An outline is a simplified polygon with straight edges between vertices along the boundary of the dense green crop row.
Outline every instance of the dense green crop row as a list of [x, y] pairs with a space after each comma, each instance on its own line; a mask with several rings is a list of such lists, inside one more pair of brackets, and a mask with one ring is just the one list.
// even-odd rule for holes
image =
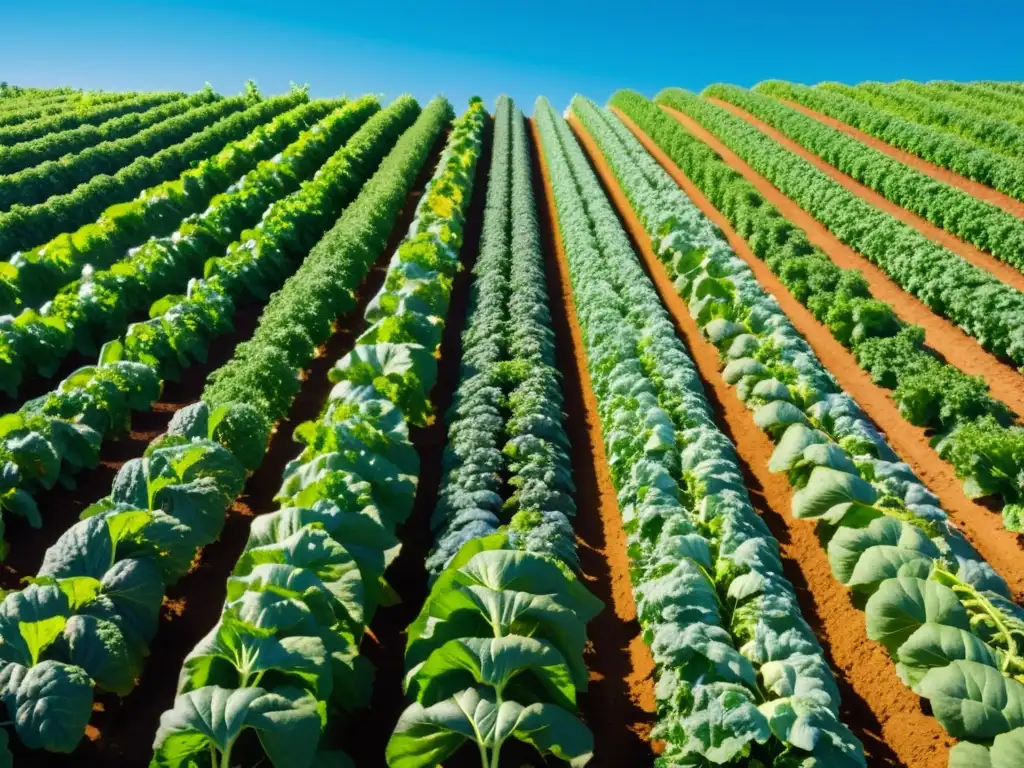
[[624, 126], [615, 126], [608, 114], [602, 144], [654, 249], [703, 334], [717, 347], [726, 366], [720, 375], [753, 414], [754, 421], [776, 444], [768, 469], [785, 473], [793, 490], [792, 515], [815, 520], [835, 578], [854, 592], [865, 611], [867, 636], [888, 648], [901, 679], [931, 705], [933, 714], [950, 735], [965, 742], [953, 749], [953, 765], [979, 754], [994, 765], [1015, 765], [1024, 760], [1024, 684], [1019, 679], [1024, 657], [1019, 631], [1024, 629], [1024, 612], [1010, 600], [1007, 585], [972, 548], [939, 507], [937, 499], [899, 459], [850, 396], [842, 392], [780, 308], [719, 233]]
[[984, 271], [931, 241], [906, 224], [867, 203], [809, 163], [726, 110], [681, 89], [669, 89], [656, 96], [656, 101], [680, 110], [702, 124], [744, 160], [844, 242], [879, 267], [899, 286], [925, 303], [930, 309], [952, 321], [992, 353], [1024, 366], [1024, 295]]
[[852, 87], [835, 83], [822, 84], [821, 88], [863, 101], [887, 112], [899, 115], [916, 123], [937, 128], [1019, 160], [1024, 150], [1024, 128], [1004, 120], [991, 118], [979, 113], [930, 99], [915, 90], [916, 84], [900, 81], [892, 84], [868, 82]]
[[[131, 690], [154, 634], [165, 589], [187, 571], [197, 548], [218, 538], [226, 508], [241, 490], [247, 473], [260, 465], [271, 425], [285, 414], [294, 392], [282, 399], [219, 403], [204, 400], [177, 413], [167, 432], [148, 447], [145, 457], [127, 462], [115, 479], [111, 495], [89, 508], [83, 521], [70, 528], [47, 553], [35, 583], [4, 598], [0, 633], [11, 653], [4, 660], [19, 667], [19, 673], [4, 679], [2, 698], [11, 713], [18, 736], [28, 748], [70, 752], [82, 736], [91, 714], [94, 687], [123, 695]], [[216, 275], [207, 281], [206, 294], [214, 302], [218, 287], [255, 290], [262, 280], [264, 296], [290, 269], [280, 262], [287, 257], [294, 263], [359, 189], [380, 158], [420, 110], [411, 98], [404, 97], [372, 119], [299, 191], [272, 206], [259, 229], [250, 230], [255, 246], [233, 250]], [[296, 309], [319, 306], [329, 291], [343, 304], [350, 301], [354, 285], [315, 278], [317, 271], [329, 267], [323, 250], [309, 256], [266, 307], [253, 341], [235, 352], [244, 357], [254, 344], [274, 345], [272, 330], [280, 325], [280, 312], [288, 308], [291, 326], [304, 328], [316, 343], [325, 331], [315, 312], [302, 315]], [[403, 197], [449, 109], [446, 103], [421, 120], [397, 146], [359, 199], [349, 209], [360, 217], [375, 219], [374, 226], [387, 229], [388, 221], [376, 217], [382, 194]], [[146, 362], [132, 361], [127, 343], [114, 354], [110, 348], [96, 371], [125, 371], [145, 382], [134, 393], [138, 400], [150, 400], [158, 394], [158, 381]], [[230, 363], [221, 369], [221, 380], [261, 374]], [[312, 359], [313, 349], [289, 352], [300, 369]], [[270, 391], [276, 382], [251, 382], [250, 388]], [[24, 707], [37, 711], [35, 718], [13, 717]], [[200, 671], [215, 678], [219, 670], [213, 662]], [[227, 291], [218, 308], [228, 309]]]
[[53, 160], [0, 177], [0, 210], [7, 210], [16, 205], [29, 207], [41, 203], [51, 197], [68, 193], [76, 187], [102, 174], [111, 175], [140, 157], [151, 155], [178, 143], [206, 127], [244, 108], [247, 104], [243, 96], [211, 101], [201, 95], [186, 113], [173, 116], [135, 134], [101, 143], [85, 149], [77, 154]]
[[[233, 171], [249, 171], [222, 193], [213, 197], [204, 212], [186, 217], [169, 237], [152, 237], [104, 270], [105, 259], [94, 249], [88, 273], [64, 287], [38, 311], [26, 308], [16, 317], [0, 321], [0, 388], [14, 395], [27, 370], [48, 378], [72, 350], [93, 356], [102, 344], [119, 334], [159, 296], [184, 289], [189, 279], [201, 274], [205, 260], [217, 256], [247, 228], [252, 226], [273, 201], [295, 190], [303, 179], [309, 176], [379, 107], [375, 99], [365, 98], [346, 109], [336, 108], [311, 131], [306, 131], [337, 102], [311, 102], [284, 113], [196, 169], [187, 172], [197, 183], [208, 170], [223, 178], [227, 169], [217, 164], [218, 158], [229, 158]], [[72, 270], [54, 270], [47, 287], [59, 284]], [[188, 185], [198, 197], [203, 189], [198, 183]], [[41, 289], [45, 281], [37, 274], [33, 282]]]
[[934, 164], [991, 187], [1024, 202], [1024, 161], [1015, 160], [961, 138], [927, 126], [923, 126], [890, 114], [852, 98], [827, 90], [773, 80], [760, 83], [753, 90], [799, 103], [834, 118]]
[[[576, 692], [586, 688], [587, 674], [582, 661], [587, 622], [601, 607], [569, 570], [577, 563], [572, 528], [566, 517], [574, 513], [568, 443], [561, 426], [561, 393], [553, 362], [554, 355], [529, 167], [529, 155], [523, 116], [507, 97], [498, 100], [481, 246], [463, 340], [462, 377], [454, 399], [444, 463], [446, 471], [432, 523], [438, 541], [426, 564], [434, 583], [417, 618], [407, 631], [405, 689], [415, 701], [403, 712], [386, 750], [390, 768], [435, 768], [468, 743], [475, 746], [483, 768], [499, 766], [504, 742], [516, 738], [578, 766], [587, 762], [593, 750], [593, 737], [576, 718]], [[451, 276], [457, 267], [457, 246], [446, 252], [435, 247], [442, 273]], [[431, 350], [441, 337], [412, 336]], [[496, 718], [508, 724], [493, 730], [487, 724]], [[461, 228], [464, 207], [454, 224]]]
[[915, 93], [927, 98], [938, 100], [977, 112], [990, 118], [1009, 121], [1024, 126], [1024, 105], [1010, 98], [1004, 98], [997, 92], [981, 87], [946, 81], [932, 81], [926, 84], [906, 83]]
[[[52, 197], [40, 204], [28, 207], [17, 205], [0, 215], [0, 255], [10, 254], [45, 243], [59, 234], [71, 232], [96, 218], [109, 207], [118, 203], [129, 203], [131, 199], [148, 188], [178, 176], [194, 164], [214, 153], [230, 141], [242, 138], [254, 128], [279, 114], [308, 100], [308, 96], [300, 91], [283, 96], [270, 98], [220, 120], [199, 131], [181, 143], [168, 147], [151, 156], [138, 158], [112, 175], [101, 174], [78, 186], [69, 193]], [[38, 252], [29, 252], [12, 259], [12, 264], [16, 265], [42, 258]], [[0, 278], [6, 280], [10, 275], [0, 263]]]
[[[130, 92], [112, 93], [88, 93], [57, 94], [51, 97], [5, 102], [0, 102], [0, 106], [6, 105], [0, 113], [0, 131], [13, 130], [9, 137], [5, 142], [23, 141], [38, 137], [52, 130], [63, 130], [57, 126], [73, 127], [84, 119], [88, 119], [95, 112], [103, 116], [107, 109], [123, 101], [136, 98], [144, 94]], [[181, 97], [182, 93], [166, 93], [157, 96], [166, 100]], [[21, 132], [20, 126], [33, 123]]]
[[1024, 500], [1024, 432], [1011, 424], [1010, 409], [990, 396], [983, 380], [967, 375], [925, 346], [921, 330], [901, 324], [892, 307], [873, 298], [864, 278], [854, 270], [840, 269], [821, 251], [810, 244], [805, 233], [783, 217], [755, 188], [680, 124], [638, 94], [619, 91], [611, 100], [655, 140], [750, 244], [752, 252], [765, 263], [841, 344], [849, 348], [876, 383], [891, 389], [902, 416], [915, 425], [927, 427], [943, 439], [939, 445], [944, 458], [950, 460], [971, 496], [999, 495], [1004, 503], [1004, 523], [1016, 531], [1021, 525], [1020, 505]]
[[155, 105], [140, 111], [134, 111], [111, 119], [96, 126], [88, 124], [10, 146], [0, 146], [0, 174], [13, 174], [44, 162], [58, 159], [104, 142], [129, 137], [160, 122], [218, 98], [211, 88], [189, 97], [176, 98], [170, 101], [162, 100]]
[[[750, 504], [734, 447], [717, 427], [695, 368], [586, 159], [565, 123], [544, 103], [536, 116], [551, 176], [570, 273], [574, 305], [580, 321], [606, 449], [627, 535], [638, 618], [655, 661], [659, 719], [653, 736], [666, 741], [663, 764], [773, 764], [785, 755], [840, 766], [864, 766], [862, 746], [838, 719], [839, 695], [823, 653], [801, 614], [793, 588], [782, 573], [777, 543]], [[668, 237], [682, 224], [666, 209], [658, 228]], [[796, 712], [815, 722], [813, 736], [792, 728]], [[573, 110], [593, 116], [582, 101]]]
[[[248, 542], [228, 581], [226, 605], [216, 626], [185, 658], [173, 707], [164, 713], [155, 739], [153, 765], [169, 768], [229, 766], [236, 739], [249, 727], [257, 731], [265, 761], [276, 768], [308, 768], [312, 765], [350, 766], [347, 756], [335, 748], [339, 737], [335, 716], [368, 700], [373, 672], [359, 653], [359, 640], [387, 588], [382, 578], [386, 564], [398, 553], [393, 529], [412, 509], [417, 459], [401, 415], [387, 399], [363, 390], [333, 398], [319, 420], [301, 425], [295, 436], [308, 447], [287, 469], [278, 498], [284, 508], [253, 522]], [[384, 247], [406, 197], [435, 140], [452, 115], [449, 103], [438, 98], [423, 111], [352, 205], [267, 307], [253, 340], [268, 357], [282, 356], [302, 368], [311, 361], [315, 347], [292, 345], [296, 333], [318, 345], [330, 335], [333, 320], [354, 305], [354, 291]], [[234, 392], [260, 392], [258, 402], [271, 405], [267, 415], [279, 419], [292, 400], [278, 401], [256, 366], [227, 364], [218, 375], [220, 384], [207, 392], [195, 413], [217, 410], [213, 403]], [[187, 436], [202, 437], [209, 424], [188, 416], [175, 425]], [[214, 732], [208, 723], [230, 717], [230, 726]], [[282, 320], [291, 326], [285, 334], [274, 332]], [[252, 359], [253, 346], [235, 354]]]
[[[373, 117], [299, 190], [269, 206], [258, 226], [244, 232], [223, 256], [208, 261], [203, 279], [190, 281], [185, 296], [171, 295], [153, 304], [150, 320], [131, 325], [124, 336], [102, 348], [98, 364], [76, 371], [46, 395], [30, 402], [0, 422], [0, 460], [7, 464], [0, 492], [0, 508], [28, 517], [34, 526], [42, 524], [32, 494], [35, 489], [67, 481], [81, 467], [95, 466], [103, 438], [126, 429], [131, 410], [148, 408], [151, 399], [142, 399], [132, 393], [158, 391], [160, 379], [175, 377], [194, 360], [204, 361], [210, 340], [230, 329], [237, 302], [267, 298], [284, 281], [339, 212], [353, 198], [402, 130], [413, 120], [419, 107], [407, 96]], [[282, 368], [281, 357], [274, 357], [274, 367], [265, 359], [275, 348], [261, 338], [290, 332], [306, 314], [299, 313], [294, 321], [269, 320], [252, 340], [238, 347], [233, 363], [220, 370], [226, 381], [219, 389], [244, 385], [258, 387], [249, 397], [227, 398], [259, 406], [261, 413], [278, 414], [299, 387], [294, 368]], [[314, 354], [315, 343], [289, 337], [291, 360]], [[231, 367], [256, 368], [259, 376], [231, 376], [223, 372]], [[288, 295], [278, 291], [266, 312], [277, 311]], [[262, 445], [250, 445], [250, 451], [262, 451]], [[305, 312], [317, 306], [307, 301]]]
[[705, 90], [705, 95], [728, 101], [766, 122], [839, 170], [878, 192], [891, 201], [919, 215], [938, 226], [1024, 271], [1024, 220], [956, 188], [937, 181], [840, 132], [764, 95], [727, 85], [714, 85]]

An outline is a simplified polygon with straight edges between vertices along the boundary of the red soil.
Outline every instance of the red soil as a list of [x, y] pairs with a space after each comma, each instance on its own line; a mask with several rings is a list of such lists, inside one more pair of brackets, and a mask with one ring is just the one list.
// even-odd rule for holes
[[583, 579], [591, 590], [605, 603], [605, 609], [589, 625], [590, 648], [585, 658], [590, 672], [589, 690], [581, 700], [583, 714], [595, 736], [596, 765], [650, 765], [653, 759], [649, 733], [654, 721], [654, 664], [648, 646], [642, 641], [629, 572], [627, 544], [602, 437], [597, 404], [589, 376], [582, 333], [575, 310], [567, 263], [548, 171], [535, 126], [531, 120], [535, 195], [544, 238], [552, 314], [558, 341], [558, 365], [564, 377], [566, 424], [571, 444], [578, 513], [575, 520]]
[[1024, 202], [1018, 200], [979, 182], [975, 181], [923, 159], [916, 155], [893, 146], [884, 141], [847, 124], [837, 119], [816, 111], [797, 102], [784, 99], [778, 99], [783, 103], [822, 123], [842, 132], [939, 181], [956, 187], [1019, 217], [1024, 217]]
[[723, 158], [725, 162], [750, 182], [764, 198], [774, 205], [786, 218], [804, 230], [810, 242], [821, 249], [840, 267], [859, 270], [864, 274], [875, 297], [890, 304], [905, 322], [918, 325], [926, 330], [926, 344], [967, 373], [984, 377], [993, 395], [1005, 403], [1017, 414], [1024, 416], [1024, 389], [1021, 378], [1015, 369], [988, 353], [973, 339], [951, 322], [936, 315], [924, 304], [904, 291], [879, 268], [835, 237], [832, 233], [755, 171], [713, 135], [686, 115], [667, 107], [662, 108]]
[[[883, 432], [894, 450], [938, 497], [943, 507], [974, 547], [1007, 581], [1016, 599], [1024, 597], [1024, 569], [1020, 568], [1021, 539], [1003, 526], [1001, 518], [982, 505], [967, 499], [953, 469], [932, 450], [927, 431], [905, 421], [887, 390], [873, 383], [854, 358], [781, 283], [735, 231], [726, 219], [658, 146], [622, 113], [616, 111], [654, 157], [679, 184], [693, 203], [724, 232], [737, 256], [749, 264], [759, 282], [779, 303], [796, 328], [811, 346], [823, 364]], [[804, 226], [806, 220], [820, 229], [820, 225], [764, 179], [734, 156], [725, 155], [718, 141], [711, 145], [731, 167], [756, 183], [759, 191], [789, 219], [799, 226]], [[942, 338], [940, 329], [928, 334], [926, 340], [933, 350]], [[865, 271], [873, 295], [882, 298], [870, 274]], [[956, 356], [948, 357], [961, 369], [973, 373]], [[825, 252], [842, 266], [848, 266], [829, 249]], [[1010, 388], [1010, 379], [1019, 375], [1007, 372], [1004, 388]], [[818, 231], [821, 242], [814, 243], [820, 248], [826, 241]], [[972, 349], [980, 351], [978, 345], [972, 344]], [[852, 252], [840, 243], [839, 248]], [[1017, 389], [1018, 401], [1023, 392]], [[808, 228], [808, 237], [815, 240]]]
[[733, 104], [716, 98], [708, 98], [711, 102], [744, 120], [789, 150], [797, 154], [859, 197], [914, 228], [923, 235], [972, 264], [987, 271], [1004, 283], [1020, 291], [1024, 291], [1024, 273], [994, 256], [893, 202], [882, 195], [839, 170], [768, 124]]
[[[350, 350], [363, 327], [364, 308], [383, 282], [391, 254], [405, 236], [420, 197], [444, 146], [447, 132], [442, 132], [408, 195], [389, 240], [357, 292], [357, 304], [336, 322], [333, 334], [301, 376], [303, 384], [285, 420], [276, 426], [260, 469], [250, 477], [241, 496], [230, 506], [220, 539], [198, 552], [189, 573], [167, 590], [159, 627], [137, 687], [123, 699], [111, 693], [97, 696], [92, 721], [83, 740], [71, 755], [26, 750], [16, 738], [10, 745], [18, 762], [30, 761], [35, 768], [61, 768], [72, 765], [101, 765], [107, 768], [131, 768], [148, 764], [160, 715], [173, 704], [178, 674], [185, 656], [219, 619], [225, 596], [226, 582], [247, 540], [252, 517], [277, 510], [274, 500], [285, 464], [300, 451], [291, 436], [296, 426], [317, 416], [331, 388], [326, 375], [336, 360]], [[199, 399], [207, 373], [230, 358], [235, 343], [250, 337], [263, 308], [252, 307], [243, 327], [229, 337], [234, 342], [215, 358], [213, 366], [195, 367], [185, 374], [189, 398], [175, 397], [173, 410]], [[140, 456], [150, 440], [163, 432], [172, 413], [166, 414], [132, 440]], [[253, 740], [245, 739], [239, 741], [239, 759], [259, 748]], [[109, 491], [109, 477], [93, 500]], [[390, 724], [380, 723], [378, 729], [390, 729]], [[178, 384], [167, 388], [174, 394]]]
[[595, 143], [578, 124], [573, 125], [634, 243], [640, 259], [654, 283], [702, 377], [706, 394], [716, 413], [718, 425], [735, 444], [747, 475], [752, 500], [779, 542], [787, 575], [796, 588], [803, 614], [820, 639], [832, 668], [838, 673], [843, 700], [842, 717], [864, 743], [869, 764], [944, 768], [952, 742], [935, 720], [922, 711], [921, 700], [900, 682], [884, 647], [866, 638], [863, 615], [852, 603], [848, 591], [833, 578], [827, 556], [819, 544], [812, 522], [794, 519], [789, 514], [792, 491], [784, 475], [768, 473], [768, 461], [775, 446], [755, 424], [751, 414], [721, 377], [718, 351], [704, 339], [650, 245], [648, 237]]

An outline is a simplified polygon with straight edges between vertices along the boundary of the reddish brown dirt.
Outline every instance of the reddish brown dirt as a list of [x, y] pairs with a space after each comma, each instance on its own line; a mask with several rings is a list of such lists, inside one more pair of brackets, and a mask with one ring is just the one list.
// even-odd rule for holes
[[442, 476], [442, 459], [447, 440], [447, 427], [444, 416], [450, 406], [458, 383], [461, 354], [461, 335], [468, 305], [473, 266], [478, 255], [491, 153], [492, 132], [489, 127], [475, 174], [472, 199], [468, 210], [461, 256], [463, 268], [455, 279], [441, 346], [437, 381], [431, 394], [436, 419], [429, 426], [410, 429], [410, 437], [420, 457], [420, 472], [413, 512], [397, 533], [402, 543], [401, 552], [386, 574], [387, 580], [402, 598], [401, 604], [380, 609], [371, 622], [371, 633], [363, 640], [361, 651], [377, 669], [370, 707], [353, 714], [342, 727], [341, 745], [358, 766], [383, 766], [387, 740], [408, 702], [403, 695], [405, 632], [418, 613], [427, 595], [427, 575], [424, 564], [434, 539], [429, 522], [435, 506]]
[[921, 234], [974, 265], [989, 272], [1002, 282], [1020, 291], [1024, 291], [1024, 274], [1017, 269], [912, 212], [889, 200], [882, 195], [839, 170], [765, 122], [731, 103], [715, 98], [707, 99], [747, 122], [786, 148], [811, 163], [854, 194], [917, 230]]
[[1024, 594], [1024, 570], [1020, 569], [1021, 547], [1020, 538], [1003, 527], [1001, 517], [983, 506], [966, 498], [951, 466], [940, 459], [930, 445], [927, 431], [906, 422], [886, 390], [874, 384], [870, 376], [858, 366], [852, 354], [833, 337], [750, 249], [746, 242], [731, 226], [727, 220], [659, 147], [622, 113], [617, 113], [702, 212], [723, 231], [736, 254], [748, 264], [758, 281], [779, 303], [798, 331], [803, 335], [825, 367], [833, 373], [842, 388], [854, 398], [882, 431], [894, 449], [928, 487], [938, 495], [943, 506], [965, 535], [989, 563], [1004, 576], [1017, 600]]
[[1019, 217], [1024, 217], [1024, 202], [1018, 200], [979, 182], [975, 181], [932, 163], [918, 156], [895, 147], [880, 139], [870, 135], [837, 119], [816, 111], [794, 101], [779, 98], [779, 101], [833, 128], [842, 132], [939, 181], [956, 187]]
[[951, 322], [936, 315], [925, 305], [904, 291], [879, 268], [844, 244], [822, 225], [760, 175], [699, 124], [678, 111], [663, 106], [665, 111], [722, 157], [725, 162], [749, 181], [766, 200], [774, 205], [786, 218], [805, 231], [810, 242], [821, 249], [840, 267], [860, 270], [869, 282], [872, 295], [890, 304], [905, 322], [922, 326], [926, 332], [926, 342], [931, 348], [969, 374], [983, 376], [994, 396], [1001, 400], [1019, 415], [1024, 415], [1024, 389], [1021, 377], [1013, 368], [982, 349], [979, 344]]
[[582, 331], [577, 320], [567, 263], [548, 172], [535, 126], [531, 120], [535, 195], [541, 225], [545, 234], [546, 265], [553, 319], [558, 341], [558, 365], [564, 377], [565, 406], [579, 510], [575, 522], [584, 581], [606, 606], [587, 628], [591, 646], [585, 658], [590, 672], [589, 689], [581, 701], [582, 712], [595, 737], [596, 765], [652, 765], [653, 753], [649, 735], [655, 719], [654, 664], [648, 647], [642, 640], [629, 573], [627, 543], [602, 437], [597, 404], [589, 376]]
[[78, 520], [79, 514], [87, 507], [109, 494], [114, 476], [126, 461], [141, 456], [150, 442], [164, 432], [169, 421], [178, 410], [198, 400], [209, 374], [230, 359], [237, 344], [250, 337], [257, 323], [261, 307], [253, 305], [240, 307], [233, 332], [213, 340], [206, 363], [194, 365], [185, 370], [180, 381], [165, 383], [161, 396], [150, 411], [133, 413], [131, 430], [121, 438], [105, 441], [101, 449], [100, 462], [95, 469], [81, 472], [75, 478], [78, 486], [72, 490], [59, 487], [35, 495], [43, 518], [43, 528], [32, 529], [24, 519], [12, 516], [6, 517], [6, 540], [13, 543], [7, 557], [0, 567], [0, 588], [11, 589], [19, 587], [21, 578], [35, 574], [42, 561], [45, 550]]
[[[318, 350], [317, 356], [302, 374], [303, 384], [285, 420], [275, 427], [262, 466], [249, 479], [241, 496], [230, 506], [220, 539], [199, 552], [189, 573], [166, 593], [159, 628], [138, 686], [124, 699], [112, 694], [98, 695], [87, 736], [70, 756], [27, 750], [14, 738], [11, 745], [16, 759], [29, 760], [35, 768], [65, 768], [71, 765], [101, 765], [105, 768], [133, 768], [148, 764], [160, 715], [173, 704], [178, 674], [185, 656], [218, 620], [225, 596], [226, 581], [246, 542], [252, 517], [274, 511], [278, 506], [273, 502], [285, 464], [299, 452], [291, 437], [296, 426], [317, 416], [332, 386], [326, 376], [336, 360], [350, 350], [363, 326], [364, 309], [384, 280], [391, 254], [407, 233], [420, 197], [443, 149], [447, 132], [441, 133], [406, 200], [388, 242], [357, 293], [357, 305], [336, 321], [333, 336]], [[139, 456], [149, 440], [164, 431], [169, 415], [146, 436], [140, 435]], [[249, 338], [262, 309], [255, 306], [251, 326], [242, 338]], [[194, 401], [201, 392], [205, 377], [199, 378]], [[245, 754], [256, 746], [247, 742], [239, 751]], [[109, 479], [98, 494], [109, 492]]]
[[946, 736], [936, 721], [922, 711], [921, 700], [900, 682], [883, 646], [866, 639], [863, 614], [852, 604], [848, 591], [833, 579], [825, 551], [820, 547], [812, 522], [793, 519], [789, 514], [792, 492], [785, 477], [766, 470], [774, 445], [756, 425], [751, 414], [720, 377], [718, 351], [704, 339], [651, 247], [642, 225], [621, 190], [611, 170], [590, 137], [574, 125], [645, 266], [702, 376], [706, 394], [715, 410], [717, 423], [736, 445], [750, 487], [752, 500], [780, 544], [786, 575], [796, 587], [802, 613], [820, 639], [832, 668], [837, 671], [843, 702], [842, 719], [864, 743], [870, 766], [945, 767], [953, 740]]

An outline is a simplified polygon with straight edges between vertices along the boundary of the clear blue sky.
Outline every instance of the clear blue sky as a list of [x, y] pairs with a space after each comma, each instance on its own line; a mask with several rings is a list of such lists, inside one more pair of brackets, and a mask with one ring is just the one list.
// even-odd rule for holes
[[206, 80], [223, 93], [236, 93], [246, 78], [254, 78], [265, 93], [283, 91], [291, 80], [311, 83], [313, 95], [410, 92], [422, 100], [441, 92], [460, 105], [472, 94], [482, 95], [490, 105], [499, 93], [508, 93], [529, 111], [537, 94], [545, 94], [561, 109], [576, 91], [603, 102], [616, 88], [631, 87], [650, 95], [671, 84], [697, 90], [719, 80], [746, 85], [771, 77], [800, 81], [886, 79], [1024, 79], [1024, 1], [960, 2], [913, 0], [705, 2], [634, 0], [589, 3], [527, 0], [449, 0], [415, 3], [376, 0], [324, 2], [276, 0], [223, 0], [132, 3], [107, 0], [5, 0], [0, 18], [0, 80], [35, 86], [69, 85], [106, 89], [198, 89]]

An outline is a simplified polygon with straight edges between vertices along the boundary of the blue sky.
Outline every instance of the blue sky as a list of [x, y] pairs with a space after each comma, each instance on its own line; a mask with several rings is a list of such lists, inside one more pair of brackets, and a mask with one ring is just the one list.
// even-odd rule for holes
[[207, 80], [223, 93], [237, 92], [246, 78], [255, 78], [265, 93], [284, 91], [290, 81], [311, 83], [313, 95], [410, 92], [422, 100], [441, 92], [460, 105], [472, 94], [482, 95], [490, 105], [499, 93], [508, 93], [529, 110], [537, 94], [547, 95], [561, 109], [576, 91], [603, 102], [616, 88], [631, 87], [649, 95], [671, 84], [697, 90], [719, 80], [746, 85], [771, 77], [800, 81], [886, 79], [1024, 79], [1024, 3], [905, 0], [708, 2], [629, 0], [590, 3], [525, 0], [510, 3], [458, 0], [424, 3], [365, 0], [361, 2], [195, 1], [132, 3], [107, 0], [5, 0], [0, 18], [0, 81], [41, 86], [64, 84], [100, 89], [197, 89]]

